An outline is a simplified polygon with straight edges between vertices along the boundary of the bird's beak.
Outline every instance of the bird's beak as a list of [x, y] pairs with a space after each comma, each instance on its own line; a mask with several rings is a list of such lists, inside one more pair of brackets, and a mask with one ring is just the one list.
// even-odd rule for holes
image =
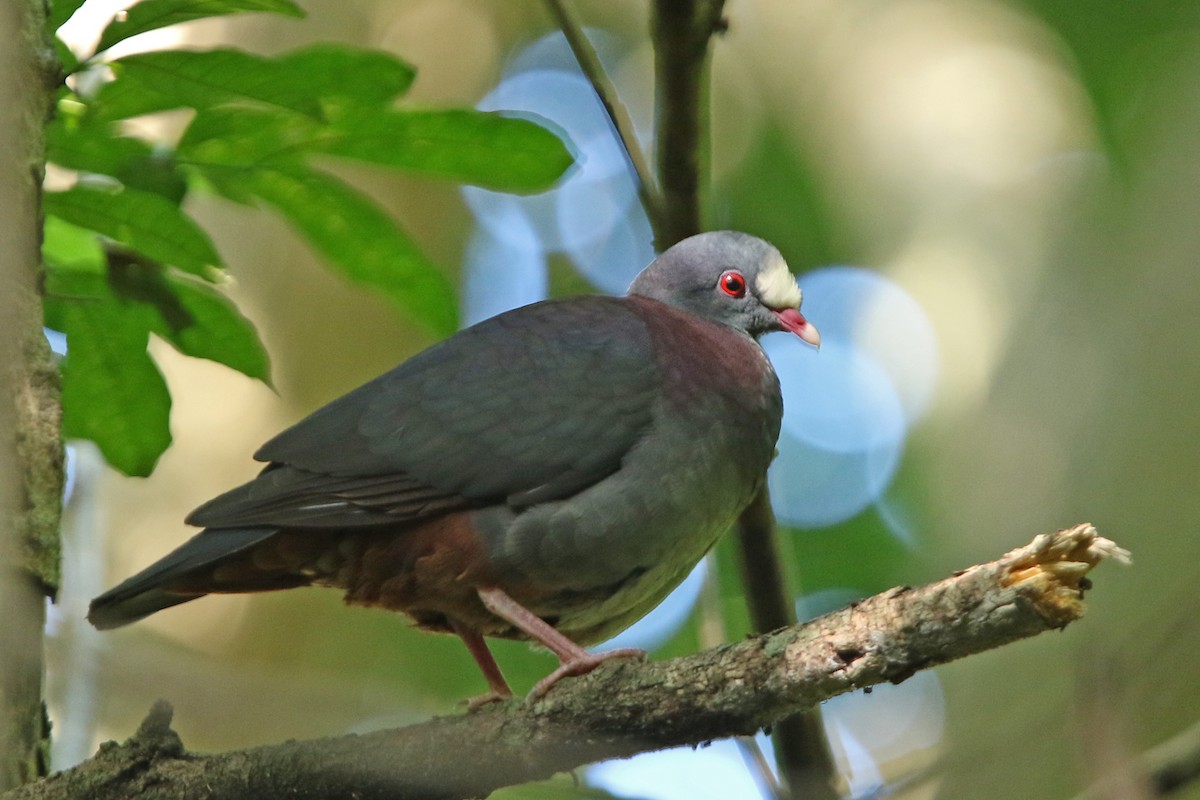
[[817, 329], [795, 308], [786, 308], [774, 311], [782, 329], [793, 333], [806, 342], [819, 349], [820, 345], [820, 335]]

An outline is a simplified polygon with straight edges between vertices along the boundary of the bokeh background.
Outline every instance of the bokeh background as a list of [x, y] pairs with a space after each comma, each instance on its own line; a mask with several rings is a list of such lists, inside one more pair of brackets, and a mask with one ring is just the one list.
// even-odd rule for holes
[[[730, 0], [728, 33], [714, 43], [711, 227], [742, 229], [774, 241], [791, 263], [825, 343], [819, 355], [771, 338], [765, 343], [784, 380], [787, 415], [771, 485], [802, 614], [813, 614], [900, 583], [927, 582], [1025, 543], [1035, 534], [1087, 520], [1134, 553], [1134, 568], [1101, 567], [1087, 617], [1070, 629], [920, 674], [901, 685], [826, 703], [826, 722], [849, 794], [865, 796], [1069, 799], [1122, 762], [1200, 721], [1200, 602], [1191, 570], [1200, 557], [1200, 5], [1190, 0], [1065, 2], [1061, 0]], [[433, 342], [389, 304], [331, 274], [277, 217], [196, 195], [190, 208], [214, 239], [233, 274], [228, 291], [258, 327], [272, 357], [276, 392], [228, 369], [151, 344], [173, 393], [173, 444], [150, 479], [119, 477], [85, 443], [73, 447], [64, 590], [50, 621], [50, 685], [57, 768], [87, 757], [101, 740], [127, 737], [157, 697], [176, 705], [175, 725], [190, 749], [213, 750], [398, 725], [449, 712], [484, 686], [459, 641], [417, 632], [387, 613], [344, 608], [335, 592], [313, 589], [252, 597], [207, 597], [114, 633], [98, 634], [82, 620], [88, 599], [190, 537], [181, 520], [192, 507], [257, 472], [249, 453], [280, 428]], [[555, 191], [524, 199], [329, 163], [387, 206], [459, 286], [463, 324], [545, 296], [585, 291], [620, 292], [652, 256], [649, 230], [610, 130], [540, 2], [471, 0], [309, 0], [306, 21], [249, 16], [176, 28], [130, 41], [128, 47], [231, 44], [268, 54], [315, 41], [344, 41], [394, 52], [421, 70], [407, 103], [536, 113], [566, 134], [581, 163]], [[594, 789], [640, 798], [755, 798], [760, 789], [736, 749], [720, 744], [592, 767], [581, 778], [504, 796], [574, 796]], [[657, 612], [623, 638], [667, 658], [748, 628], [726, 545]], [[574, 2], [649, 146], [654, 90], [645, 1]], [[518, 690], [549, 671], [553, 658], [503, 641], [495, 652]], [[63, 34], [85, 47], [120, 4], [92, 0]], [[145, 119], [145, 134], [170, 137], [179, 120]]]

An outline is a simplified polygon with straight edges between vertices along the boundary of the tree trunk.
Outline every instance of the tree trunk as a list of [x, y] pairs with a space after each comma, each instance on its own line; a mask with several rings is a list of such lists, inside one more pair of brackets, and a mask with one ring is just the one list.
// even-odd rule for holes
[[40, 195], [43, 170], [43, 132], [50, 95], [53, 58], [44, 38], [44, 8], [41, 0], [9, 0], [0, 7], [0, 137], [0, 459], [0, 759], [0, 791], [29, 781], [48, 773], [48, 725], [42, 700], [44, 603], [57, 587], [57, 537], [63, 470], [57, 376], [42, 329], [38, 285], [40, 241]]

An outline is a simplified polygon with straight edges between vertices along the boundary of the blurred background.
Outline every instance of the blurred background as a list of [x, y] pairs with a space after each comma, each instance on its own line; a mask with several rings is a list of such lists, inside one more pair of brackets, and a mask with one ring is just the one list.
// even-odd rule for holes
[[[1087, 617], [1068, 629], [917, 675], [903, 684], [826, 703], [826, 725], [851, 796], [1072, 798], [1107, 772], [1200, 720], [1200, 599], [1189, 571], [1200, 555], [1200, 21], [1200, 5], [1191, 0], [1073, 3], [1056, 0], [730, 0], [728, 33], [714, 42], [711, 227], [741, 229], [773, 240], [793, 266], [824, 344], [819, 354], [770, 337], [765, 343], [784, 381], [787, 416], [770, 482], [802, 615], [816, 614], [894, 585], [924, 583], [1024, 544], [1036, 534], [1087, 520], [1134, 554], [1134, 568], [1101, 567]], [[128, 737], [157, 697], [176, 705], [175, 725], [189, 749], [216, 750], [398, 725], [460, 710], [456, 702], [485, 688], [460, 642], [416, 631], [397, 615], [344, 607], [336, 592], [313, 589], [250, 597], [208, 597], [106, 635], [83, 622], [87, 600], [189, 538], [181, 518], [198, 504], [258, 471], [249, 454], [271, 434], [433, 342], [388, 303], [330, 273], [277, 216], [194, 194], [190, 208], [214, 239], [234, 278], [228, 289], [268, 345], [276, 391], [214, 363], [186, 358], [156, 340], [151, 349], [171, 387], [173, 444], [150, 479], [119, 477], [85, 443], [73, 447], [64, 590], [50, 620], [50, 694], [58, 769], [89, 756], [103, 739]], [[514, 110], [549, 120], [568, 137], [580, 163], [554, 191], [525, 199], [338, 164], [327, 165], [387, 206], [459, 287], [463, 325], [542, 297], [588, 291], [619, 293], [653, 256], [648, 227], [611, 131], [541, 2], [472, 0], [310, 0], [305, 21], [250, 16], [175, 28], [131, 40], [127, 49], [230, 43], [265, 54], [328, 39], [392, 51], [420, 69], [408, 104]], [[597, 790], [639, 798], [758, 798], [758, 782], [731, 744], [653, 755], [584, 770], [581, 784], [508, 790], [504, 797], [574, 796]], [[696, 650], [717, 630], [736, 639], [748, 626], [726, 543], [659, 611], [620, 638], [664, 658]], [[654, 102], [645, 2], [580, 0], [575, 6], [649, 146]], [[516, 643], [497, 642], [496, 655], [518, 692], [550, 670], [554, 658]], [[120, 4], [92, 0], [62, 34], [85, 49]], [[172, 136], [170, 121], [146, 120], [148, 135]], [[1134, 779], [1118, 797], [1151, 797]], [[1176, 796], [1200, 799], [1196, 784]]]

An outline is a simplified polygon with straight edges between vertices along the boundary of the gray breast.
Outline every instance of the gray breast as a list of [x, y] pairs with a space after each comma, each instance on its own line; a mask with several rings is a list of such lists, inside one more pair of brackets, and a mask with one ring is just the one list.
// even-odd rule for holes
[[[684, 352], [670, 354], [671, 369], [682, 375], [659, 398], [651, 425], [614, 474], [570, 498], [525, 509], [495, 508], [476, 511], [476, 523], [484, 537], [497, 575], [508, 584], [539, 586], [539, 596], [526, 598], [530, 608], [540, 616], [554, 618], [560, 630], [583, 643], [607, 638], [647, 612], [681, 581], [747, 505], [761, 485], [778, 436], [781, 412], [778, 382], [759, 346], [747, 336], [725, 329], [704, 329], [683, 338]], [[722, 356], [714, 360], [705, 348], [722, 347]], [[691, 360], [703, 362], [704, 370], [697, 370]]]

